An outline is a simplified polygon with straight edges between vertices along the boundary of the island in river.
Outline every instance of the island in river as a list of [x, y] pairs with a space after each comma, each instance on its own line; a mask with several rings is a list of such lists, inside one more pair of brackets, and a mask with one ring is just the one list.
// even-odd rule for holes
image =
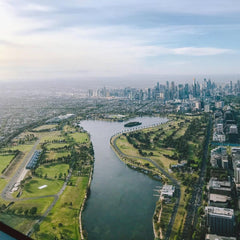
[[140, 122], [130, 122], [125, 124], [124, 123], [124, 127], [132, 127], [137, 126], [143, 124]]

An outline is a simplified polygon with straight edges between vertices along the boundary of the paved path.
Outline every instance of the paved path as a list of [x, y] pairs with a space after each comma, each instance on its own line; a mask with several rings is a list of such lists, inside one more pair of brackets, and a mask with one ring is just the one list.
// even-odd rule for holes
[[176, 200], [171, 218], [166, 231], [165, 240], [168, 240], [170, 237], [177, 212], [178, 209], [181, 196], [181, 194], [180, 185], [176, 179], [175, 179], [166, 171], [161, 167], [153, 160], [149, 158], [136, 156], [130, 156], [125, 154], [120, 150], [116, 144], [116, 142], [120, 135], [118, 136], [116, 136], [113, 141], [112, 138], [113, 140], [113, 136], [110, 141], [113, 144], [111, 144], [121, 158], [125, 157], [143, 159], [141, 160], [146, 160], [152, 163], [155, 167], [161, 171], [163, 175], [164, 175], [175, 185], [176, 189]]

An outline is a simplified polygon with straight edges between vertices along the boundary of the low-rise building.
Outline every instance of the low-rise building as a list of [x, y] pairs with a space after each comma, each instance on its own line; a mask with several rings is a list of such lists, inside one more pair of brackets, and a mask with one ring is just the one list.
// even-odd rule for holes
[[162, 187], [161, 192], [161, 196], [164, 197], [173, 197], [175, 192], [175, 186], [171, 185], [168, 185], [166, 184]]

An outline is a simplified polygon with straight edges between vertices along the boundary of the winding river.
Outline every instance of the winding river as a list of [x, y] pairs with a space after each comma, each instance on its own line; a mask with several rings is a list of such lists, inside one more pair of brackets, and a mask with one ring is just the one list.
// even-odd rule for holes
[[[110, 140], [111, 136], [120, 131], [125, 130], [124, 126], [125, 122], [114, 122], [87, 120], [81, 122], [81, 126], [90, 133], [95, 153], [95, 160], [93, 178], [91, 185], [91, 193], [87, 201], [85, 209], [83, 213], [83, 224], [88, 234], [88, 240], [150, 240], [154, 238], [152, 224], [152, 219], [157, 199], [154, 195], [153, 189], [160, 183], [139, 172], [133, 170], [127, 167], [116, 155], [110, 145]], [[153, 124], [166, 122], [167, 118], [147, 117], [130, 119], [136, 121], [142, 122], [141, 127], [148, 126]]]

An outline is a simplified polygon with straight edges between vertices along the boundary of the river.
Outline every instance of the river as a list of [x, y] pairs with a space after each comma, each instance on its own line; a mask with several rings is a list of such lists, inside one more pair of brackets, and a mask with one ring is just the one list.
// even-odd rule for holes
[[[90, 133], [95, 154], [95, 158], [93, 178], [91, 185], [91, 193], [87, 201], [85, 209], [83, 213], [83, 225], [87, 232], [89, 240], [154, 240], [152, 224], [152, 219], [157, 199], [154, 195], [153, 189], [160, 183], [139, 172], [133, 170], [127, 167], [116, 155], [110, 145], [110, 140], [111, 136], [120, 131], [125, 130], [124, 126], [125, 122], [114, 122], [87, 120], [81, 122], [81, 126]], [[166, 122], [167, 118], [147, 117], [130, 119], [133, 121], [138, 121], [142, 122], [141, 127], [148, 126], [153, 124]]]

